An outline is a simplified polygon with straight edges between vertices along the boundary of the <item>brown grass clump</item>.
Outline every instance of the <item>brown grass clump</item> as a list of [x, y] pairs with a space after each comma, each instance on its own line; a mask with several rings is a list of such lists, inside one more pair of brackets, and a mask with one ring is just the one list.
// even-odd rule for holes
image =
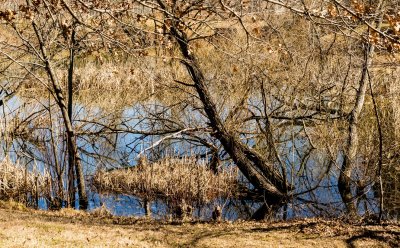
[[103, 205], [99, 207], [90, 212], [90, 215], [94, 217], [103, 218], [112, 218], [113, 216], [113, 215], [108, 208], [104, 205]]
[[187, 211], [189, 214], [194, 207], [211, 203], [214, 200], [221, 198], [227, 198], [233, 195], [236, 190], [237, 170], [232, 168], [222, 170], [216, 174], [208, 168], [205, 163], [196, 162], [195, 158], [187, 158], [183, 159], [171, 158], [167, 158], [154, 163], [149, 163], [144, 159], [140, 159], [137, 166], [127, 169], [120, 169], [109, 171], [99, 170], [94, 177], [94, 186], [101, 192], [106, 192], [133, 195], [146, 200], [160, 200], [165, 202], [171, 212], [179, 216], [183, 214], [178, 212]]
[[25, 205], [21, 203], [17, 202], [13, 200], [5, 201], [1, 201], [0, 199], [0, 208], [4, 209], [13, 210], [26, 211], [27, 209]]
[[87, 216], [87, 213], [84, 211], [71, 208], [62, 208], [56, 211], [53, 211], [53, 213], [55, 216], [66, 217], [71, 217], [75, 218], [79, 217], [83, 217]]
[[36, 172], [29, 171], [18, 164], [15, 164], [6, 157], [4, 160], [0, 162], [0, 200], [8, 201], [13, 199], [19, 202], [26, 202], [30, 200], [33, 201], [36, 196], [42, 197], [47, 195], [49, 187], [51, 180], [51, 176], [47, 173], [43, 174]]

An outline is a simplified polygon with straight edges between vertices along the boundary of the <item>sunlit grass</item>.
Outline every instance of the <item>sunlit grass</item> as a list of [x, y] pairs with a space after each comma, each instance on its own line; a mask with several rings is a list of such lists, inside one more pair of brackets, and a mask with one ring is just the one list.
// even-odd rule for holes
[[[354, 226], [335, 221], [328, 221], [320, 219], [300, 220], [283, 223], [265, 223], [243, 222], [214, 224], [210, 223], [184, 223], [179, 225], [142, 219], [132, 219], [125, 217], [125, 221], [109, 218], [100, 218], [90, 215], [85, 216], [69, 214], [65, 216], [56, 212], [32, 211], [28, 212], [14, 211], [0, 209], [0, 246], [5, 247], [122, 247], [270, 247], [348, 247], [351, 243], [352, 247], [387, 247], [394, 246], [398, 240], [399, 226], [388, 224], [384, 226]], [[367, 232], [371, 236], [362, 236]]]

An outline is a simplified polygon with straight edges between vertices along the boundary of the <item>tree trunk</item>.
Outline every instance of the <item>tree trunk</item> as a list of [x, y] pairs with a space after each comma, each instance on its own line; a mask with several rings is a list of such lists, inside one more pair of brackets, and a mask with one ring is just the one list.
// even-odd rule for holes
[[55, 74], [52, 65], [48, 56], [46, 47], [41, 34], [35, 21], [33, 19], [32, 24], [39, 43], [40, 49], [42, 54], [45, 65], [46, 70], [53, 88], [53, 92], [56, 102], [59, 107], [61, 111], [64, 123], [66, 130], [68, 146], [68, 150], [73, 154], [74, 158], [74, 163], [77, 176], [77, 181], [79, 196], [79, 204], [81, 209], [87, 209], [88, 205], [88, 201], [86, 193], [85, 184], [81, 160], [79, 155], [74, 132], [65, 102], [63, 93]]
[[253, 214], [251, 217], [252, 220], [264, 220], [268, 218], [272, 217], [273, 211], [274, 209], [268, 206], [267, 204], [263, 203]]
[[215, 132], [215, 137], [220, 141], [224, 148], [233, 160], [243, 174], [256, 188], [264, 191], [267, 204], [272, 205], [281, 205], [284, 201], [286, 197], [286, 179], [267, 161], [260, 154], [246, 146], [237, 138], [235, 134], [228, 131], [225, 127], [222, 120], [218, 114], [214, 103], [206, 85], [206, 81], [198, 63], [196, 58], [189, 49], [188, 40], [185, 33], [175, 27], [171, 27], [171, 35], [175, 38], [179, 45], [182, 54], [185, 60], [182, 61], [191, 77], [197, 92], [203, 105], [211, 126]]
[[351, 218], [357, 214], [357, 210], [355, 204], [355, 198], [351, 191], [352, 181], [351, 176], [353, 169], [355, 165], [355, 161], [357, 156], [358, 144], [358, 132], [357, 127], [359, 119], [365, 100], [366, 93], [367, 87], [367, 79], [368, 69], [370, 65], [372, 56], [374, 51], [374, 46], [370, 44], [366, 44], [364, 55], [364, 62], [355, 105], [349, 116], [349, 127], [347, 143], [344, 152], [344, 158], [343, 163], [338, 181], [338, 188], [342, 199]]
[[[75, 158], [74, 154], [73, 149], [70, 148], [70, 144], [75, 141], [73, 141], [71, 136], [67, 134], [68, 154], [68, 175], [69, 179], [68, 183], [69, 195], [69, 207], [75, 207], [76, 197], [76, 193], [75, 180], [76, 176], [75, 163]], [[68, 73], [68, 80], [67, 84], [68, 88], [68, 116], [72, 126], [73, 94], [73, 83], [74, 61], [74, 50], [75, 30], [73, 30], [71, 36], [70, 60], [69, 64]]]
[[[57, 195], [54, 200], [51, 204], [53, 209], [57, 207], [61, 208], [63, 205], [65, 199], [64, 195], [63, 176], [63, 171], [57, 157], [57, 148], [56, 143], [54, 139], [53, 120], [52, 121], [51, 106], [49, 109], [49, 114], [51, 126], [51, 130], [50, 135], [51, 139], [51, 143], [54, 159], [54, 164], [57, 176], [58, 183], [57, 181], [58, 190]], [[50, 104], [50, 100], [49, 98], [49, 102]]]
[[147, 199], [146, 198], [143, 202], [143, 205], [146, 219], [147, 218], [151, 218], [151, 201], [150, 201]]

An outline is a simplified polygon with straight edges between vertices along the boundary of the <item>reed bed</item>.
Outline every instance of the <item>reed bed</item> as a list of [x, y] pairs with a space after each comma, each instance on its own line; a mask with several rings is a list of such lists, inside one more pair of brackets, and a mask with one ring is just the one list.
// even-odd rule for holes
[[0, 200], [6, 201], [11, 200], [28, 204], [28, 203], [32, 203], [37, 204], [38, 197], [45, 197], [50, 194], [51, 178], [50, 174], [45, 172], [44, 174], [37, 172], [28, 170], [17, 163], [13, 163], [10, 159], [6, 158], [0, 162]]
[[146, 201], [160, 200], [164, 202], [170, 212], [179, 215], [176, 211], [188, 211], [193, 208], [200, 207], [213, 202], [218, 199], [228, 198], [236, 194], [238, 173], [237, 168], [225, 168], [216, 173], [209, 169], [206, 163], [200, 162], [196, 162], [195, 158], [189, 158], [179, 159], [170, 157], [150, 164], [146, 159], [141, 158], [136, 166], [126, 169], [117, 169], [109, 171], [101, 170], [97, 171], [93, 179], [93, 184], [99, 192], [104, 193], [126, 194], [136, 196]]

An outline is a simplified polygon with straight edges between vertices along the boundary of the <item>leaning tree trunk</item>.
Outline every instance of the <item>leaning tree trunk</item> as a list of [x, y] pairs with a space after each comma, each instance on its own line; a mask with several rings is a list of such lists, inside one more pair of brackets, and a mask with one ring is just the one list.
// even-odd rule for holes
[[272, 164], [267, 161], [262, 155], [244, 145], [235, 134], [227, 130], [217, 112], [216, 107], [213, 101], [206, 85], [206, 80], [195, 56], [189, 49], [188, 40], [184, 32], [175, 27], [171, 27], [171, 34], [179, 44], [180, 50], [184, 58], [183, 62], [194, 83], [195, 88], [203, 105], [211, 126], [215, 132], [216, 138], [220, 141], [224, 148], [243, 174], [255, 187], [263, 192], [265, 196], [265, 200], [268, 205], [281, 205], [285, 200], [287, 194], [286, 189], [292, 187], [287, 185], [287, 181]]

